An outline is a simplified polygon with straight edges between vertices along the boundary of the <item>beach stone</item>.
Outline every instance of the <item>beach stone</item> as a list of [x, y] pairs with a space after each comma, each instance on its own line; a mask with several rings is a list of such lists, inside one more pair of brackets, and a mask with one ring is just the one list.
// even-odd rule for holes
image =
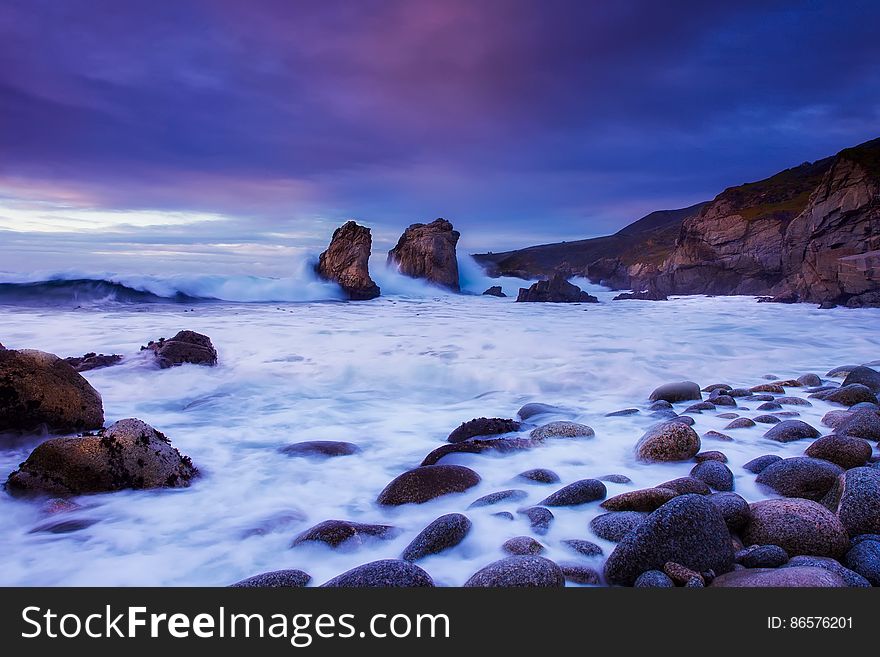
[[372, 241], [370, 229], [360, 225], [353, 221], [348, 221], [334, 231], [329, 246], [319, 257], [315, 272], [323, 279], [335, 282], [340, 286], [349, 300], [368, 300], [380, 296], [380, 288], [371, 278], [369, 272], [369, 263]]
[[485, 452], [496, 452], [500, 454], [505, 454], [532, 449], [542, 444], [527, 438], [508, 437], [510, 438], [474, 438], [456, 443], [446, 443], [431, 451], [423, 460], [420, 465], [425, 466], [437, 465], [439, 461], [450, 454], [458, 453], [481, 454]]
[[492, 513], [491, 516], [506, 520], [512, 521], [515, 519], [513, 514], [507, 511]]
[[564, 587], [564, 575], [561, 568], [554, 562], [542, 557], [534, 555], [517, 555], [496, 561], [479, 570], [465, 582], [464, 587]]
[[669, 422], [675, 422], [684, 424], [688, 426], [692, 426], [695, 424], [695, 420], [693, 418], [686, 415], [681, 415], [674, 417], [670, 418]]
[[205, 366], [217, 366], [218, 358], [217, 353], [209, 337], [203, 334], [188, 330], [182, 330], [167, 340], [161, 338], [157, 341], [151, 341], [140, 350], [153, 351], [156, 362], [162, 369], [188, 364], [193, 364]]
[[556, 414], [564, 412], [564, 409], [560, 408], [560, 407], [547, 404], [534, 402], [523, 405], [517, 413], [517, 417], [524, 421], [536, 416], [546, 414]]
[[845, 556], [843, 562], [846, 567], [862, 576], [874, 587], [880, 587], [880, 541], [865, 540], [858, 543], [851, 548]]
[[39, 533], [62, 534], [68, 534], [88, 528], [99, 522], [99, 519], [83, 518], [75, 519], [54, 519], [36, 526], [27, 533], [32, 534]]
[[628, 477], [624, 475], [618, 474], [608, 474], [597, 477], [599, 480], [617, 484], [629, 484], [633, 481]]
[[846, 418], [842, 418], [834, 427], [835, 433], [842, 434], [859, 438], [876, 441], [880, 441], [880, 413], [870, 409], [859, 409], [851, 411]]
[[709, 460], [697, 464], [690, 472], [691, 477], [698, 479], [704, 482], [709, 486], [718, 491], [731, 491], [734, 487], [734, 476], [730, 469], [725, 465], [719, 461]]
[[524, 480], [537, 483], [548, 484], [556, 483], [560, 482], [560, 476], [551, 470], [540, 468], [525, 471], [517, 475], [516, 479]]
[[751, 513], [750, 506], [748, 502], [738, 494], [731, 492], [719, 492], [708, 495], [709, 501], [714, 504], [721, 514], [729, 530], [733, 533], [737, 533], [748, 523]]
[[820, 435], [817, 429], [806, 423], [800, 420], [785, 420], [775, 425], [766, 432], [763, 437], [778, 442], [786, 443], [807, 438], [816, 438]]
[[419, 467], [401, 474], [386, 486], [376, 499], [379, 504], [385, 506], [393, 506], [411, 503], [420, 504], [446, 494], [463, 492], [478, 484], [481, 480], [480, 476], [471, 469], [457, 465], [431, 465]]
[[693, 400], [702, 400], [701, 390], [697, 384], [691, 381], [682, 381], [680, 382], [668, 383], [660, 386], [651, 393], [649, 400], [654, 401], [662, 400], [671, 403]]
[[657, 488], [663, 488], [672, 490], [680, 495], [685, 494], [692, 493], [704, 495], [708, 495], [711, 491], [708, 485], [705, 481], [691, 476], [682, 477], [658, 484]]
[[728, 435], [712, 430], [703, 433], [703, 439], [716, 440], [727, 442], [732, 442], [735, 440]]
[[839, 576], [825, 569], [813, 567], [793, 567], [791, 568], [760, 568], [736, 570], [719, 576], [712, 582], [711, 587], [786, 588], [797, 587], [847, 587], [846, 582]]
[[716, 390], [729, 391], [733, 388], [729, 385], [724, 383], [715, 383], [702, 388], [702, 392], [711, 393]]
[[710, 398], [710, 403], [717, 407], [717, 406], [736, 407], [737, 403], [733, 397], [728, 395], [718, 395]]
[[595, 436], [594, 430], [590, 426], [567, 421], [554, 421], [536, 428], [530, 432], [530, 437], [535, 440], [544, 440], [550, 438], [585, 438]]
[[671, 403], [663, 399], [658, 399], [649, 405], [648, 410], [654, 411], [665, 410], [672, 410], [673, 408]]
[[505, 552], [512, 555], [537, 555], [547, 551], [541, 543], [529, 536], [516, 536], [506, 541], [500, 548]]
[[814, 393], [811, 397], [816, 397], [828, 402], [841, 404], [849, 407], [862, 402], [876, 403], [877, 398], [869, 387], [859, 384], [851, 384], [837, 389], [818, 393]]
[[459, 513], [451, 513], [439, 517], [433, 521], [418, 534], [403, 551], [402, 559], [409, 562], [416, 561], [426, 556], [438, 553], [456, 546], [461, 543], [471, 530], [473, 524], [467, 517]]
[[363, 545], [368, 539], [378, 539], [387, 540], [393, 538], [399, 534], [399, 530], [389, 525], [373, 524], [367, 524], [343, 520], [332, 519], [321, 522], [297, 535], [293, 540], [290, 547], [294, 547], [313, 542], [323, 543], [334, 548], [344, 545], [348, 548]]
[[808, 400], [793, 396], [784, 396], [780, 397], [776, 397], [774, 401], [778, 404], [785, 406], [795, 406], [812, 407], [812, 404]]
[[715, 410], [715, 405], [708, 401], [702, 401], [695, 404], [689, 406], [683, 411], [686, 413], [700, 413], [707, 410]]
[[781, 546], [790, 556], [804, 555], [841, 557], [848, 548], [848, 538], [846, 529], [838, 517], [818, 503], [810, 500], [791, 498], [781, 498], [764, 500], [750, 505], [751, 517], [742, 532], [744, 543], [761, 545], [770, 544]]
[[723, 419], [735, 419], [741, 416], [737, 413], [733, 412], [728, 412], [726, 413], [721, 413], [716, 415], [716, 417]]
[[724, 428], [726, 430], [755, 427], [755, 421], [745, 417], [738, 417], [727, 424]]
[[233, 588], [298, 588], [305, 587], [311, 579], [311, 576], [303, 571], [294, 569], [287, 569], [268, 572], [259, 574], [245, 579], [230, 585]]
[[605, 565], [605, 579], [612, 584], [632, 585], [640, 574], [648, 570], [660, 570], [666, 562], [673, 561], [698, 572], [710, 569], [720, 573], [728, 572], [733, 566], [733, 549], [730, 534], [720, 511], [705, 495], [684, 495], [671, 500], [652, 513], [637, 527], [625, 535], [609, 557]]
[[601, 582], [600, 574], [594, 569], [580, 564], [566, 563], [558, 564], [562, 570], [565, 581], [581, 585], [599, 585]]
[[670, 577], [660, 570], [653, 569], [643, 572], [634, 582], [634, 588], [674, 588], [675, 584]]
[[188, 457], [181, 455], [166, 436], [140, 420], [124, 419], [94, 434], [85, 434], [79, 437], [52, 438], [37, 446], [18, 470], [10, 474], [6, 484], [7, 490], [14, 495], [36, 494], [75, 495], [133, 489], [173, 488], [188, 487], [198, 472]]
[[717, 461], [723, 463], [728, 463], [728, 458], [724, 453], [719, 451], [710, 450], [701, 452], [695, 455], [695, 460], [699, 463], [706, 461]]
[[335, 441], [306, 441], [285, 446], [280, 451], [288, 456], [320, 458], [327, 458], [357, 454], [361, 451], [360, 447], [352, 443]]
[[332, 588], [398, 588], [433, 587], [434, 583], [429, 574], [419, 567], [407, 561], [392, 559], [385, 559], [361, 565], [347, 571], [324, 583], [321, 587]]
[[759, 546], [752, 546], [736, 552], [735, 561], [747, 568], [776, 568], [786, 564], [789, 560], [789, 554], [782, 548], [775, 545], [763, 545]]
[[751, 390], [743, 388], [736, 388], [728, 391], [728, 395], [734, 398], [747, 398], [758, 399], [755, 394]]
[[761, 415], [754, 418], [754, 422], [764, 424], [771, 424], [773, 425], [781, 423], [783, 421], [781, 419], [773, 415]]
[[869, 367], [864, 366], [860, 366], [851, 370], [844, 379], [842, 386], [846, 386], [854, 384], [860, 384], [866, 386], [875, 393], [880, 393], [880, 372]]
[[518, 511], [528, 518], [532, 531], [539, 535], [543, 535], [547, 533], [551, 524], [555, 517], [550, 510], [539, 506], [534, 506]]
[[758, 474], [756, 482], [761, 485], [767, 486], [779, 494], [786, 497], [807, 499], [819, 502], [831, 489], [835, 484], [839, 475], [844, 471], [841, 467], [828, 461], [809, 457], [792, 457], [771, 464]]
[[820, 438], [815, 441], [805, 450], [805, 454], [810, 457], [831, 462], [843, 468], [848, 469], [865, 465], [872, 455], [871, 445], [866, 440], [845, 435], [832, 434]]
[[602, 539], [614, 542], [619, 542], [628, 533], [643, 523], [647, 517], [648, 513], [632, 511], [622, 511], [616, 512], [601, 514], [593, 518], [589, 524], [590, 530], [597, 536]]
[[690, 460], [700, 449], [700, 438], [691, 427], [677, 422], [665, 422], [650, 428], [642, 437], [636, 445], [636, 455], [639, 460], [647, 462], [657, 462]]
[[494, 492], [480, 497], [469, 505], [467, 509], [482, 507], [496, 504], [502, 502], [508, 501], [512, 502], [524, 499], [528, 496], [525, 491], [517, 489], [510, 489]]
[[594, 479], [584, 479], [572, 483], [558, 490], [540, 502], [539, 504], [552, 507], [563, 506], [575, 506], [603, 499], [607, 496], [607, 490], [605, 486], [601, 481]]
[[775, 400], [775, 396], [768, 394], [751, 394], [749, 401], [756, 402], [771, 402]]
[[781, 410], [782, 406], [775, 401], [771, 402], [765, 402], [758, 406], [757, 409], [759, 411], [772, 411]]
[[836, 367], [831, 370], [825, 374], [826, 377], [831, 378], [838, 378], [843, 379], [853, 370], [860, 366], [858, 365], [844, 365], [842, 366]]
[[750, 392], [755, 393], [765, 393], [784, 394], [785, 392], [784, 388], [780, 385], [776, 383], [766, 383], [764, 384], [760, 384], [749, 388]]
[[852, 411], [848, 410], [831, 410], [822, 417], [821, 422], [822, 424], [831, 428], [834, 428], [845, 420], [852, 416]]
[[705, 586], [705, 580], [701, 574], [682, 565], [671, 561], [663, 565], [663, 572], [675, 583], [679, 585], [686, 585], [698, 579], [700, 587]]
[[30, 432], [45, 426], [50, 432], [63, 433], [99, 428], [103, 425], [104, 417], [101, 395], [74, 368], [55, 355], [35, 350], [18, 350], [6, 349], [0, 351], [0, 432]]
[[602, 548], [596, 544], [590, 541], [578, 539], [567, 539], [560, 542], [563, 544], [582, 555], [588, 557], [594, 557], [601, 556], [605, 553]]
[[605, 414], [605, 417], [617, 417], [634, 415], [640, 412], [637, 408], [627, 408]]
[[822, 384], [821, 378], [817, 375], [813, 373], [808, 373], [798, 377], [797, 381], [803, 386], [811, 387], [818, 386]]
[[850, 536], [856, 536], [862, 534], [880, 533], [880, 470], [866, 467], [860, 467], [847, 470], [842, 479], [842, 489], [837, 510], [840, 520]]
[[625, 492], [607, 499], [600, 506], [609, 511], [631, 511], [650, 512], [655, 510], [678, 495], [676, 491], [666, 488], [657, 487]]
[[800, 416], [800, 413], [796, 411], [777, 411], [773, 414], [780, 418], [785, 417], [796, 417]]
[[489, 418], [481, 417], [463, 423], [449, 434], [447, 441], [450, 443], [459, 443], [475, 437], [503, 434], [518, 432], [521, 427], [520, 422], [511, 419], [499, 418]]
[[782, 457], [775, 455], [763, 455], [747, 462], [743, 467], [747, 471], [757, 474], [763, 471], [765, 468], [774, 463], [782, 460]]
[[794, 557], [782, 567], [811, 567], [822, 568], [837, 575], [846, 582], [849, 587], [871, 588], [871, 584], [867, 579], [858, 573], [846, 567], [837, 560], [827, 557], [806, 556], [803, 555]]

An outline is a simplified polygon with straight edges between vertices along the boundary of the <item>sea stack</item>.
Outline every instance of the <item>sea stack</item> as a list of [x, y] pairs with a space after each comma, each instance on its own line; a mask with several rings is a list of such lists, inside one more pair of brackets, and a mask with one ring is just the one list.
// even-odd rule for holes
[[413, 278], [422, 278], [434, 284], [456, 292], [460, 292], [459, 273], [457, 264], [456, 247], [460, 234], [449, 221], [440, 218], [428, 224], [417, 223], [410, 226], [404, 231], [397, 244], [388, 254], [388, 265], [396, 267], [400, 273]]
[[348, 221], [334, 231], [330, 244], [320, 256], [316, 271], [322, 278], [338, 283], [350, 300], [368, 300], [380, 296], [380, 287], [370, 278], [368, 264], [371, 248], [371, 233], [369, 228], [360, 225], [353, 221]]

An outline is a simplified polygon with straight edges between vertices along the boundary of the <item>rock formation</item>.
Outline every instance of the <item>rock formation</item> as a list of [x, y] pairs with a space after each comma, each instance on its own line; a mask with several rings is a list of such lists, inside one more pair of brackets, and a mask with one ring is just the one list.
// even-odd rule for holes
[[460, 288], [456, 251], [456, 247], [460, 234], [448, 220], [438, 219], [428, 224], [413, 224], [404, 231], [397, 244], [388, 254], [388, 265], [396, 267], [400, 273], [410, 277], [424, 279], [436, 285], [458, 292]]
[[316, 271], [318, 275], [327, 280], [337, 282], [351, 300], [367, 300], [380, 296], [380, 287], [370, 278], [368, 264], [371, 251], [371, 233], [369, 228], [361, 226], [354, 221], [348, 221], [334, 231], [330, 244], [320, 256]]
[[145, 347], [141, 347], [141, 351], [150, 350], [154, 352], [156, 361], [162, 369], [180, 365], [187, 363], [214, 367], [217, 363], [217, 353], [209, 337], [189, 330], [181, 330], [169, 340], [161, 338], [157, 341], [150, 341]]
[[583, 291], [578, 287], [568, 281], [564, 274], [556, 272], [551, 279], [539, 281], [528, 288], [520, 288], [516, 302], [552, 302], [567, 303], [578, 302], [599, 303], [597, 298]]

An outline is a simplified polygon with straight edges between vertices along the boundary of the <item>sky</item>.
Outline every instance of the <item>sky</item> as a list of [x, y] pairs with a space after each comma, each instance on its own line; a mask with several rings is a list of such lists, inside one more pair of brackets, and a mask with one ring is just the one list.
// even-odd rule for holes
[[3, 0], [0, 4], [0, 272], [71, 268], [282, 273], [292, 258], [321, 251], [337, 224], [352, 218], [373, 228], [374, 252], [389, 248], [408, 224], [446, 216], [462, 233], [461, 250], [475, 252], [608, 234], [655, 209], [684, 207], [713, 197], [722, 190], [880, 136], [880, 2], [870, 1], [735, 2], [504, 0], [249, 0]]

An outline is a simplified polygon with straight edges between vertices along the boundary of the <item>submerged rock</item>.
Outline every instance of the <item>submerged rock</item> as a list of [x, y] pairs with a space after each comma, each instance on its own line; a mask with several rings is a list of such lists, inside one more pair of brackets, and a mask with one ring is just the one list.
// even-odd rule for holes
[[140, 350], [152, 351], [160, 368], [164, 369], [185, 364], [193, 364], [207, 366], [215, 366], [218, 361], [217, 353], [209, 337], [205, 335], [188, 330], [182, 330], [170, 339], [161, 338], [157, 341], [152, 341]]
[[506, 541], [500, 548], [505, 552], [512, 555], [537, 555], [546, 551], [543, 545], [535, 539], [529, 536], [516, 536]]
[[442, 445], [431, 452], [423, 459], [421, 466], [428, 466], [435, 465], [444, 457], [453, 453], [469, 453], [480, 454], [486, 452], [497, 452], [501, 454], [525, 450], [529, 450], [542, 445], [542, 442], [524, 438], [505, 438], [487, 439], [473, 438], [458, 443]]
[[352, 455], [360, 452], [361, 450], [358, 446], [352, 443], [335, 441], [307, 441], [284, 446], [280, 451], [289, 456], [324, 458]]
[[521, 427], [520, 422], [511, 419], [501, 418], [492, 418], [480, 417], [463, 423], [449, 434], [447, 441], [450, 443], [458, 443], [476, 437], [511, 433], [518, 432]]
[[298, 588], [305, 587], [311, 579], [310, 575], [300, 570], [291, 569], [267, 572], [250, 577], [230, 585], [233, 588]]
[[610, 511], [636, 511], [649, 512], [655, 510], [678, 495], [676, 491], [668, 488], [657, 487], [625, 492], [605, 500], [600, 506]]
[[535, 440], [545, 440], [549, 438], [587, 438], [592, 437], [596, 434], [590, 426], [568, 421], [554, 421], [536, 428], [530, 432], [530, 437]]
[[520, 288], [516, 301], [522, 302], [580, 303], [578, 302], [598, 303], [598, 299], [568, 281], [562, 273], [557, 273], [549, 280], [544, 280], [536, 282], [528, 288]]
[[458, 545], [470, 532], [472, 525], [471, 521], [461, 513], [450, 513], [437, 518], [421, 531], [404, 550], [402, 559], [406, 561], [416, 561], [428, 555], [435, 554]]
[[496, 561], [479, 570], [465, 582], [464, 587], [564, 587], [564, 574], [561, 568], [554, 562], [542, 557], [534, 555], [517, 555]]
[[693, 400], [702, 400], [701, 390], [696, 382], [688, 381], [681, 382], [669, 383], [660, 386], [651, 393], [649, 400], [654, 401], [662, 400], [671, 403]]
[[335, 588], [396, 588], [433, 587], [434, 583], [429, 574], [419, 567], [407, 561], [391, 559], [385, 559], [364, 564], [347, 571], [323, 584], [322, 587]]
[[644, 290], [635, 292], [623, 293], [617, 295], [611, 300], [638, 300], [661, 301], [668, 301], [668, 296], [656, 290]]
[[345, 545], [346, 547], [359, 546], [369, 539], [391, 539], [400, 533], [394, 526], [375, 524], [367, 524], [343, 520], [326, 520], [298, 534], [291, 543], [292, 548], [306, 543], [315, 542], [323, 543], [331, 547], [335, 548]]
[[601, 481], [594, 479], [584, 479], [572, 483], [555, 492], [540, 502], [541, 505], [554, 507], [557, 506], [575, 506], [603, 499], [607, 496], [607, 490], [605, 486]]
[[524, 421], [536, 416], [546, 414], [556, 414], [566, 412], [562, 408], [544, 403], [532, 402], [522, 406], [517, 413], [517, 417]]
[[567, 539], [560, 542], [583, 556], [590, 557], [602, 556], [604, 552], [602, 548], [593, 542], [579, 539]]
[[97, 354], [94, 352], [89, 352], [80, 357], [70, 357], [64, 358], [64, 361], [71, 365], [77, 372], [82, 372], [112, 366], [122, 361], [124, 356], [116, 354], [111, 355]]
[[786, 443], [807, 438], [816, 438], [820, 436], [819, 431], [807, 423], [800, 420], [786, 420], [776, 424], [764, 434], [764, 438], [779, 442]]
[[368, 300], [380, 296], [380, 288], [371, 278], [369, 272], [369, 259], [371, 251], [371, 232], [369, 228], [360, 225], [353, 221], [348, 221], [334, 231], [330, 244], [320, 256], [316, 271], [321, 278], [337, 283], [351, 300]]
[[540, 506], [534, 506], [518, 511], [528, 518], [531, 528], [536, 534], [543, 535], [549, 531], [549, 528], [555, 517], [550, 510]]
[[561, 481], [558, 474], [551, 470], [540, 468], [525, 471], [517, 475], [516, 479], [545, 484], [557, 483]]
[[463, 466], [453, 465], [429, 465], [419, 467], [401, 474], [391, 482], [380, 493], [376, 501], [381, 505], [393, 506], [411, 503], [420, 504], [446, 494], [463, 492], [476, 485], [480, 482], [481, 478], [476, 472]]
[[456, 247], [460, 234], [449, 221], [441, 218], [428, 224], [418, 223], [410, 225], [404, 232], [394, 248], [388, 252], [387, 265], [394, 267], [402, 274], [409, 277], [423, 279], [438, 286], [446, 288], [456, 292], [460, 291], [459, 274], [456, 252]]
[[471, 503], [468, 507], [469, 509], [493, 505], [502, 502], [508, 501], [512, 502], [524, 499], [528, 496], [525, 491], [517, 489], [509, 489], [491, 493], [483, 496]]

